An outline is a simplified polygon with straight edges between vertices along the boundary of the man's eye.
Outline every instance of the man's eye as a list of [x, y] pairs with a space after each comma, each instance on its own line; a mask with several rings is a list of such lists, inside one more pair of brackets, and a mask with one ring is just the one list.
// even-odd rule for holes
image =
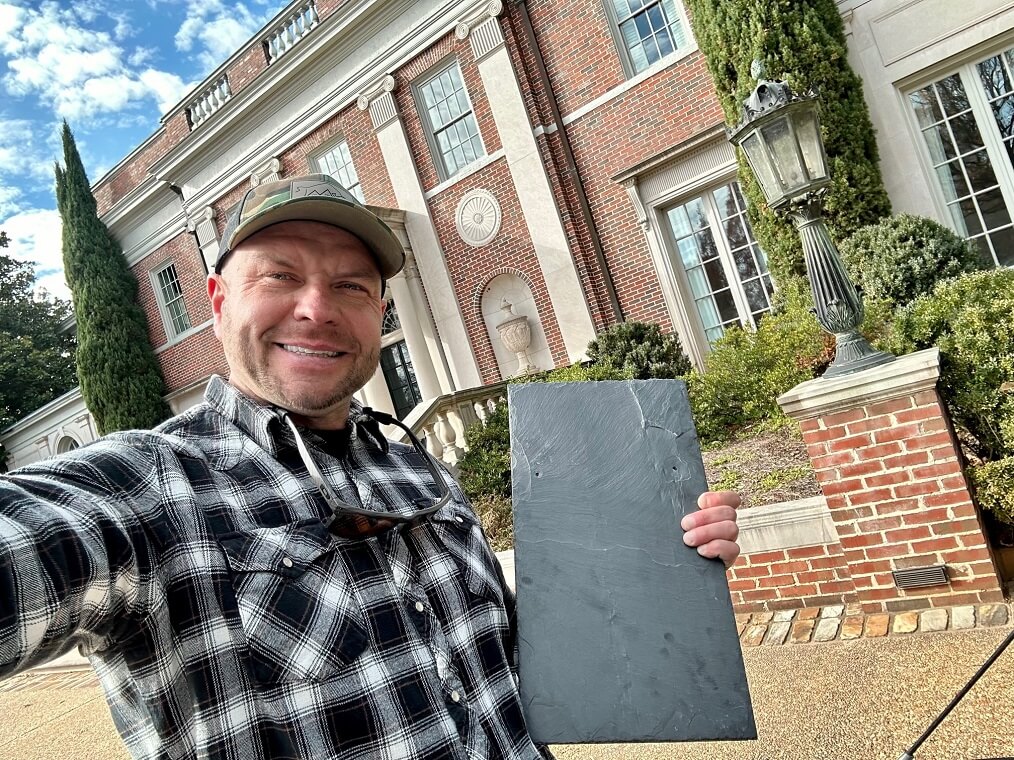
[[356, 291], [366, 292], [366, 288], [359, 284], [350, 282], [348, 283], [343, 283], [339, 286], [342, 288]]
[[291, 276], [285, 273], [277, 272], [272, 272], [267, 274], [267, 278], [278, 280], [289, 280], [293, 278]]

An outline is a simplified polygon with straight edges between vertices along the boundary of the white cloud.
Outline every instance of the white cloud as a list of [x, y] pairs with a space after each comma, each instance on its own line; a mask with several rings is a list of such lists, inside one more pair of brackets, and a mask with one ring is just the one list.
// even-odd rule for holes
[[20, 200], [23, 193], [19, 188], [0, 184], [0, 218], [17, 213], [21, 209]]
[[59, 214], [56, 210], [33, 209], [13, 215], [0, 223], [0, 228], [6, 232], [10, 241], [5, 253], [18, 260], [33, 263], [40, 276], [36, 283], [36, 288], [42, 288], [59, 298], [70, 299], [70, 292], [63, 275], [62, 246], [62, 226]]
[[30, 10], [0, 6], [0, 29], [8, 32], [0, 37], [0, 52], [8, 57], [8, 72], [3, 81], [12, 95], [19, 96], [35, 95], [52, 109], [56, 116], [78, 122], [88, 122], [122, 110], [143, 108], [145, 103], [154, 100], [162, 109], [167, 102], [175, 103], [185, 89], [181, 81], [175, 94], [170, 93], [174, 75], [149, 68], [139, 73], [132, 68], [151, 53], [136, 49], [130, 54], [118, 44], [130, 31], [129, 23], [123, 15], [114, 16], [115, 26], [112, 34], [99, 29], [87, 28], [84, 24], [111, 18], [95, 3], [79, 3], [66, 9], [53, 2], [44, 2]]
[[252, 13], [244, 3], [227, 4], [219, 0], [206, 0], [202, 2], [194, 2], [188, 5], [186, 18], [175, 35], [175, 43], [178, 50], [186, 52], [199, 48], [198, 57], [205, 75], [213, 70], [244, 44], [257, 32], [269, 17], [264, 13]]

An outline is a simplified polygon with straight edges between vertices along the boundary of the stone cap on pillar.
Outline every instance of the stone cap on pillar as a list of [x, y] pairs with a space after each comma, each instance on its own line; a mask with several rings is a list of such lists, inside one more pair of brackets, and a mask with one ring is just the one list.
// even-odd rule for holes
[[797, 420], [819, 417], [879, 402], [912, 395], [922, 391], [935, 389], [940, 371], [939, 348], [934, 347], [898, 357], [893, 361], [858, 372], [833, 378], [817, 378], [801, 383], [776, 399], [785, 414]]

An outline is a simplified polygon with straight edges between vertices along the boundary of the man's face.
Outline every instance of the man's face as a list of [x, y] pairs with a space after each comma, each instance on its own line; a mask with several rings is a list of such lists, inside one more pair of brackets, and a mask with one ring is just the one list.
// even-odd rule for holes
[[209, 275], [208, 290], [214, 317], [214, 331], [222, 344], [230, 370], [230, 382], [248, 396], [290, 410], [298, 422], [317, 428], [341, 428], [346, 422], [352, 394], [364, 386], [379, 365], [381, 325], [384, 308], [379, 270], [364, 244], [349, 232], [317, 222], [293, 221], [276, 224], [251, 236], [232, 251], [219, 274]]

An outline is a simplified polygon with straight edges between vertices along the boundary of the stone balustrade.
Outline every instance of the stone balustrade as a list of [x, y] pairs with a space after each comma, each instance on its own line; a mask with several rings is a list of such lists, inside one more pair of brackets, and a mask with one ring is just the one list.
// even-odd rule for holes
[[[403, 420], [425, 443], [428, 451], [453, 469], [467, 449], [465, 442], [465, 431], [469, 426], [478, 422], [484, 422], [500, 403], [506, 403], [506, 383], [478, 387], [440, 396], [419, 405]], [[388, 433], [395, 440], [407, 441], [407, 437], [396, 428]]]
[[264, 39], [264, 45], [269, 66], [289, 50], [319, 24], [319, 19], [315, 2], [310, 0], [299, 7], [281, 21]]
[[187, 113], [192, 130], [206, 120], [232, 98], [232, 94], [227, 75], [224, 75], [198, 94], [187, 107]]

